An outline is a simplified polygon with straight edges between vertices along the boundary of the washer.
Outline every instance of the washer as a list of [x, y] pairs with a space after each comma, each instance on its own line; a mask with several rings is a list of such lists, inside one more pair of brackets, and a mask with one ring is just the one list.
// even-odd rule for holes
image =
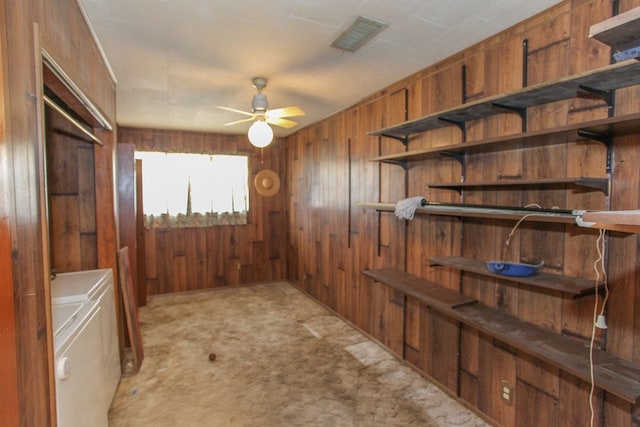
[[108, 426], [108, 413], [104, 411], [103, 364], [102, 352], [95, 350], [101, 348], [101, 329], [100, 308], [97, 302], [92, 303], [53, 305], [53, 314], [54, 324], [59, 326], [57, 333], [54, 337], [57, 417], [59, 426], [64, 427]]
[[[72, 376], [77, 370], [72, 362], [78, 355], [72, 359], [67, 355], [62, 353], [72, 345], [67, 341], [78, 342], [77, 347], [87, 354], [91, 354], [93, 358], [90, 365], [97, 370], [95, 375], [83, 370], [82, 375], [88, 383], [90, 377], [92, 384], [99, 385], [95, 391], [92, 386], [85, 386], [93, 390], [91, 394], [84, 392], [82, 399], [92, 399], [92, 404], [87, 403], [86, 408], [93, 408], [96, 404], [101, 408], [101, 412], [106, 419], [110, 406], [121, 376], [121, 369], [116, 320], [113, 275], [111, 268], [58, 274], [52, 282], [52, 303], [54, 330], [54, 340], [56, 371], [57, 398], [58, 404], [66, 402], [65, 394], [76, 390], [67, 384], [68, 378], [63, 380], [68, 365]], [[90, 338], [78, 338], [73, 331], [80, 331], [84, 334], [93, 334]], [[91, 341], [93, 345], [85, 347], [82, 343]], [[61, 408], [58, 413], [66, 413], [66, 408]], [[74, 425], [65, 421], [61, 426]], [[92, 325], [84, 325], [85, 321]], [[75, 384], [75, 379], [71, 383]]]

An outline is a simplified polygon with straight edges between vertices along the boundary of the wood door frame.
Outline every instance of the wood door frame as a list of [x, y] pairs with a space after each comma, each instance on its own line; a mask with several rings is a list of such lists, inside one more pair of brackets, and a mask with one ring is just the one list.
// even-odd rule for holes
[[36, 133], [37, 141], [36, 145], [37, 153], [38, 203], [40, 226], [40, 241], [42, 249], [42, 267], [44, 283], [43, 287], [45, 314], [45, 330], [46, 336], [48, 384], [49, 392], [49, 405], [50, 421], [53, 427], [57, 425], [57, 418], [54, 361], [53, 330], [51, 295], [51, 278], [49, 273], [51, 269], [49, 255], [49, 219], [46, 180], [47, 175], [46, 168], [46, 143], [44, 93], [43, 62], [43, 53], [45, 49], [42, 43], [39, 25], [34, 22], [34, 46], [35, 96], [37, 100], [35, 107], [37, 128]]

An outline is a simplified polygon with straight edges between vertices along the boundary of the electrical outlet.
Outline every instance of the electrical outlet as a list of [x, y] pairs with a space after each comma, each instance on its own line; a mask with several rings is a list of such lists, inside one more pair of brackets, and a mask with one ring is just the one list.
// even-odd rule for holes
[[514, 389], [512, 385], [507, 381], [506, 380], [502, 380], [501, 382], [500, 380], [500, 387], [499, 394], [500, 392], [500, 397], [506, 404], [511, 405], [513, 404], [513, 399]]

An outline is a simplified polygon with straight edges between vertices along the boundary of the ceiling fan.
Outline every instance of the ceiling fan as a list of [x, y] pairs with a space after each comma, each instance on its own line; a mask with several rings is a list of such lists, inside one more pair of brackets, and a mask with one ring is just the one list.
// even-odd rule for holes
[[257, 120], [262, 120], [269, 124], [285, 128], [291, 128], [299, 124], [295, 121], [287, 119], [291, 117], [303, 116], [305, 113], [302, 109], [296, 106], [292, 106], [270, 110], [268, 108], [268, 102], [266, 97], [261, 91], [266, 87], [267, 79], [262, 77], [254, 77], [252, 81], [253, 86], [257, 89], [258, 93], [254, 95], [252, 102], [252, 111], [248, 112], [232, 108], [221, 106], [217, 107], [225, 110], [245, 115], [250, 117], [230, 122], [225, 124], [225, 126], [230, 126], [235, 124]]

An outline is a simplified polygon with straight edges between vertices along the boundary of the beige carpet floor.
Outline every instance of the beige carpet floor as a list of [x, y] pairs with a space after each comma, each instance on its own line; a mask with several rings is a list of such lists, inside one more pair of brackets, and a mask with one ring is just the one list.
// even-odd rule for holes
[[[139, 311], [145, 356], [140, 373], [122, 377], [110, 411], [110, 426], [438, 426], [486, 427], [485, 422], [364, 335], [289, 284], [275, 283], [166, 296], [154, 297]], [[217, 355], [216, 361], [208, 361], [211, 351]]]

